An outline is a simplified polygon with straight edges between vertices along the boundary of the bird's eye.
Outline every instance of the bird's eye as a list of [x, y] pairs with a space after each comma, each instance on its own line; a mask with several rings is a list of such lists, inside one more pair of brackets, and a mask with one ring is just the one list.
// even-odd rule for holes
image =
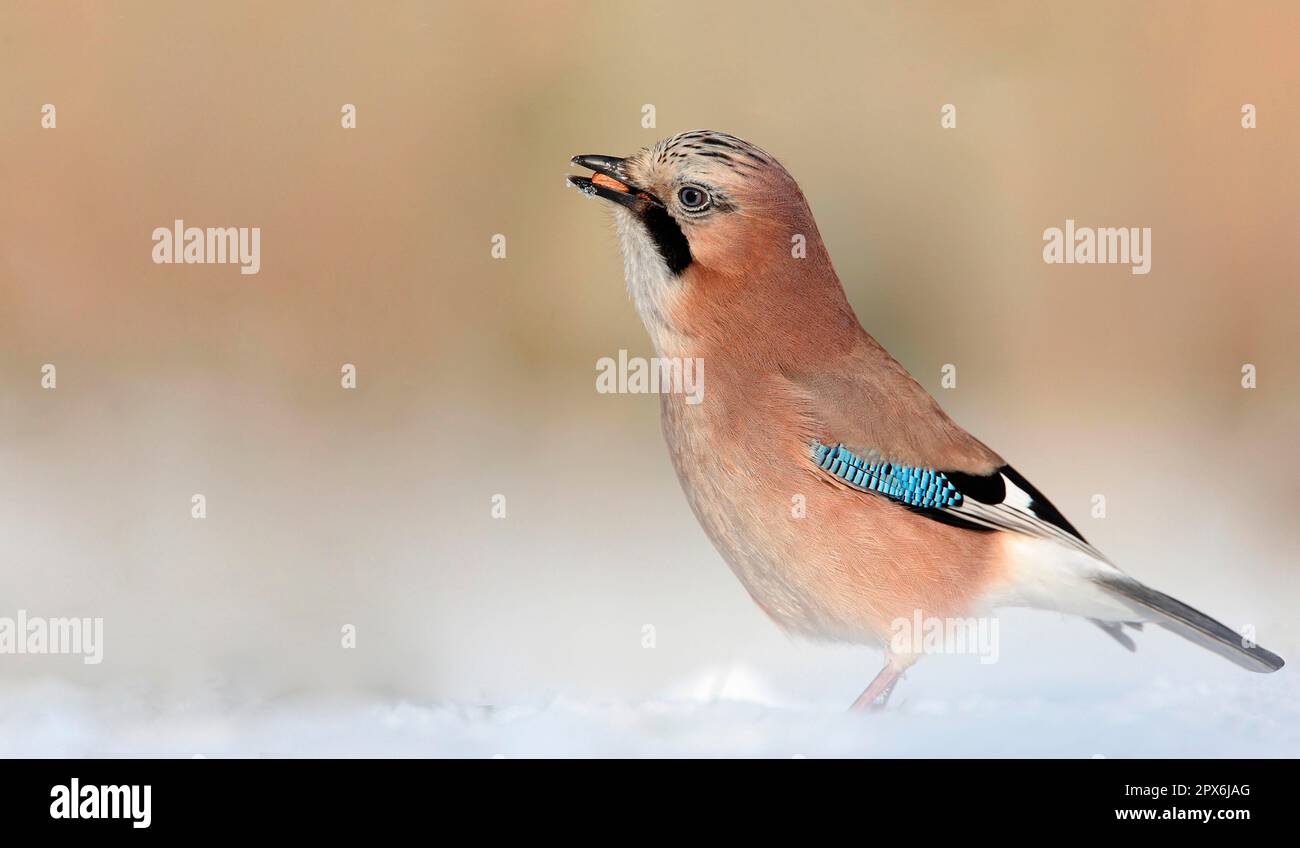
[[701, 211], [709, 205], [710, 201], [709, 195], [703, 190], [697, 187], [688, 185], [679, 189], [678, 194], [678, 200], [685, 209], [689, 211]]

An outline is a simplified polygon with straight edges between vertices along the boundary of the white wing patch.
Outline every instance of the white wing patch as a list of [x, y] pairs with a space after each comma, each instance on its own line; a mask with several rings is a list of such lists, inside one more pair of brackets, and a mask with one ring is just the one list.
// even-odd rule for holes
[[995, 529], [1006, 530], [1051, 540], [1084, 553], [1102, 562], [1109, 562], [1101, 552], [1078, 536], [1055, 524], [1045, 520], [1036, 513], [1036, 499], [1001, 472], [998, 472], [1007, 491], [1001, 503], [986, 504], [969, 497], [964, 498], [960, 505], [948, 508], [949, 511], [976, 523]]

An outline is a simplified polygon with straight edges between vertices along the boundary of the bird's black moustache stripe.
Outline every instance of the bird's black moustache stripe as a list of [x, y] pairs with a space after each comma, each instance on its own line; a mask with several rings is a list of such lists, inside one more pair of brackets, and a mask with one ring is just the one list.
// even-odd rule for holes
[[654, 204], [646, 204], [640, 217], [670, 272], [674, 275], [680, 275], [693, 261], [689, 244], [680, 227], [662, 205]]

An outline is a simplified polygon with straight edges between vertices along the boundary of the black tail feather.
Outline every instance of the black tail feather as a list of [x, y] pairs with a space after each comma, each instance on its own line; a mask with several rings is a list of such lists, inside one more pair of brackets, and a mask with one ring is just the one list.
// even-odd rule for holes
[[[1275, 671], [1283, 667], [1284, 663], [1281, 657], [1247, 640], [1231, 629], [1207, 615], [1170, 596], [1150, 588], [1131, 578], [1105, 576], [1095, 578], [1099, 585], [1120, 597], [1139, 611], [1148, 613], [1162, 627], [1212, 651], [1246, 669], [1263, 673]], [[1104, 627], [1113, 637], [1116, 632]]]

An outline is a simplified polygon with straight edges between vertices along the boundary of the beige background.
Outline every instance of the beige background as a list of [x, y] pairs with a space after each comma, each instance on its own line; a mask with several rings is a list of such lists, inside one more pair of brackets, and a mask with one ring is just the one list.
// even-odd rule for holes
[[[785, 4], [656, 2], [652, 4], [4, 3], [0, 21], [0, 613], [104, 616], [107, 659], [95, 669], [61, 657], [0, 657], [0, 683], [53, 678], [95, 688], [130, 681], [172, 691], [275, 694], [334, 691], [495, 701], [566, 691], [640, 697], [684, 685], [733, 686], [707, 670], [742, 666], [788, 697], [848, 702], [877, 665], [870, 652], [789, 643], [755, 610], [692, 520], [666, 459], [653, 397], [596, 395], [593, 364], [601, 356], [651, 351], [626, 295], [606, 211], [562, 187], [571, 154], [625, 152], [697, 126], [731, 131], [768, 149], [800, 179], [859, 317], [970, 430], [1003, 453], [1122, 567], [1235, 625], [1255, 623], [1266, 646], [1298, 660], [1296, 539], [1298, 400], [1297, 172], [1300, 8], [1293, 3], [901, 3]], [[1237, 669], [1156, 633], [1130, 658], [1087, 625], [1027, 614], [1003, 626], [1002, 664], [984, 669], [947, 657], [913, 673], [916, 691], [1086, 691], [1079, 668], [1101, 679], [1239, 680]], [[1152, 227], [1153, 272], [1140, 278], [1123, 266], [1049, 267], [1040, 260], [1042, 231], [1073, 216], [1081, 225]], [[263, 270], [151, 264], [150, 232], [178, 217], [195, 226], [261, 226]], [[341, 363], [357, 363], [360, 388], [346, 393], [338, 384]], [[343, 622], [360, 628], [356, 652], [337, 647]], [[1259, 389], [1238, 387], [1243, 362], [1258, 365]], [[939, 368], [957, 364], [959, 388], [939, 390]], [[341, 104], [357, 104], [359, 128], [339, 128]], [[58, 365], [57, 391], [38, 386], [44, 362]], [[209, 518], [190, 519], [192, 493], [207, 494]], [[939, 129], [942, 104], [958, 106], [958, 129]], [[58, 129], [39, 128], [41, 104], [57, 105]], [[508, 236], [508, 259], [489, 258], [492, 234]], [[492, 494], [507, 495], [508, 519], [489, 518]], [[1108, 518], [1088, 517], [1093, 493], [1108, 496]], [[1239, 127], [1245, 102], [1258, 106], [1258, 130]], [[657, 106], [657, 129], [640, 127], [644, 103]], [[644, 624], [657, 627], [658, 648], [640, 647]]]

